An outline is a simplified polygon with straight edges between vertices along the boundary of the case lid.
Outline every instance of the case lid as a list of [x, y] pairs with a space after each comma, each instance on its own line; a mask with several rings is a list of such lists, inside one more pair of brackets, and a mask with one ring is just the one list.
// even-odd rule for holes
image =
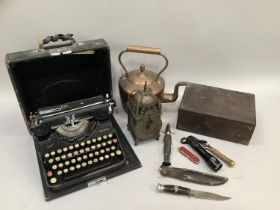
[[108, 94], [111, 99], [112, 95], [112, 84], [111, 77], [110, 54], [109, 45], [102, 39], [78, 43], [72, 42], [66, 44], [46, 47], [43, 45], [38, 49], [21, 52], [12, 53], [6, 55], [6, 61], [9, 73], [21, 108], [28, 127], [30, 128], [30, 114], [34, 114], [38, 109], [90, 98]]

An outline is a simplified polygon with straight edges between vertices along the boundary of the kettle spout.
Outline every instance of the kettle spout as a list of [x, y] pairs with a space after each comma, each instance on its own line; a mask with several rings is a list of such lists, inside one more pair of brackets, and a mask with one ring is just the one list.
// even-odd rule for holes
[[162, 93], [160, 99], [162, 103], [168, 103], [176, 101], [178, 97], [178, 91], [180, 86], [187, 86], [188, 83], [186, 82], [179, 82], [175, 85], [174, 92], [175, 93]]

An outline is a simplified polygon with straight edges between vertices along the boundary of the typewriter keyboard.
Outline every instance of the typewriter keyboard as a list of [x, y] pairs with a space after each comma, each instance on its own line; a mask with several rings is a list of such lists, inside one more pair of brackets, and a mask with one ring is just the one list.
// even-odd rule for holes
[[120, 146], [117, 138], [114, 133], [109, 133], [94, 138], [90, 138], [76, 143], [70, 144], [64, 147], [58, 147], [46, 152], [42, 156], [44, 167], [48, 182], [49, 186], [54, 186], [63, 184], [73, 179], [111, 166], [120, 164], [124, 161], [124, 157], [123, 152]]

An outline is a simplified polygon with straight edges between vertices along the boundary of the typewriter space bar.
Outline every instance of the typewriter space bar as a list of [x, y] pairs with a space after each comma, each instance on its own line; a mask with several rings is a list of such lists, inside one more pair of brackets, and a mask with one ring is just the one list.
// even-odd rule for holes
[[125, 157], [123, 160], [117, 163], [111, 165], [103, 166], [105, 165], [98, 167], [100, 168], [96, 168], [93, 170], [87, 170], [81, 173], [70, 175], [69, 175], [65, 177], [65, 181], [68, 181], [74, 179], [78, 177], [83, 177], [85, 179], [98, 177], [109, 171], [114, 170], [122, 166], [125, 162]]

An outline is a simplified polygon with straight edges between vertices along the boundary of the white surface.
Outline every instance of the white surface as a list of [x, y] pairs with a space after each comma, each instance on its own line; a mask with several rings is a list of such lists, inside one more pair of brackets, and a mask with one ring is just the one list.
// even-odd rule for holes
[[[54, 2], [33, 0], [26, 1], [8, 0], [0, 0], [0, 59], [0, 81], [1, 104], [0, 119], [0, 136], [1, 140], [0, 159], [1, 172], [0, 177], [0, 208], [4, 210], [15, 209], [123, 209], [161, 209], [217, 209], [247, 209], [279, 209], [280, 165], [279, 117], [280, 97], [280, 49], [279, 44], [280, 29], [279, 25], [280, 13], [280, 4], [278, 0], [267, 0], [227, 1], [187, 0], [169, 1], [165, 0], [121, 1], [85, 1], [64, 0]], [[162, 141], [153, 141], [133, 147], [142, 163], [143, 167], [99, 185], [79, 191], [49, 202], [45, 202], [32, 139], [27, 132], [7, 73], [5, 69], [4, 58], [5, 53], [36, 48], [37, 40], [48, 35], [72, 32], [78, 41], [93, 39], [103, 37], [110, 43], [115, 96], [118, 100], [117, 82], [122, 70], [117, 61], [117, 54], [128, 44], [139, 44], [155, 47], [160, 47], [170, 60], [170, 65], [163, 75], [166, 80], [167, 91], [171, 91], [176, 81], [183, 80], [252, 93], [256, 94], [257, 126], [249, 146], [244, 146], [205, 137], [203, 137], [236, 161], [236, 167], [230, 169], [225, 166], [218, 174], [229, 177], [229, 182], [222, 186], [212, 187], [196, 185], [161, 177], [157, 170], [162, 161]], [[219, 202], [185, 198], [156, 192], [155, 188], [158, 182], [188, 186], [194, 189], [209, 191], [232, 197], [229, 201]], [[163, 123], [170, 122], [174, 133], [173, 138], [172, 165], [210, 172], [204, 164], [196, 166], [177, 152], [178, 140], [189, 133], [175, 130], [179, 101], [174, 104], [164, 104]], [[146, 56], [135, 55], [125, 58], [131, 69], [138, 67], [143, 57], [148, 68], [157, 70], [162, 65], [160, 58]], [[130, 142], [133, 142], [126, 129], [126, 117], [119, 104], [115, 114]]]

